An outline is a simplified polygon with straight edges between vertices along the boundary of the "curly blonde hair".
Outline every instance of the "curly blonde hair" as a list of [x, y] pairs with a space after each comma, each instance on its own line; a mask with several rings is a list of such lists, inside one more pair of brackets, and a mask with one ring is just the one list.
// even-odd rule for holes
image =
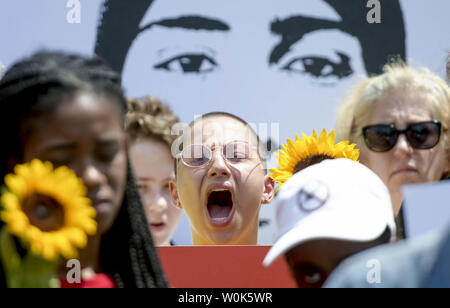
[[179, 118], [174, 114], [167, 104], [152, 96], [148, 96], [140, 98], [128, 98], [127, 100], [128, 110], [125, 121], [125, 129], [130, 138], [132, 143], [140, 139], [154, 139], [165, 143], [170, 147], [178, 136], [176, 135], [172, 135], [171, 130], [174, 125], [179, 122]]
[[431, 111], [434, 118], [442, 122], [444, 134], [444, 142], [450, 159], [450, 138], [449, 134], [450, 112], [450, 90], [445, 81], [425, 68], [413, 68], [401, 62], [394, 62], [385, 66], [383, 74], [365, 79], [349, 92], [342, 102], [339, 108], [336, 123], [336, 137], [337, 141], [348, 140], [359, 145], [363, 144], [362, 137], [362, 127], [368, 125], [373, 111], [379, 98], [385, 94], [393, 91], [406, 89], [425, 96], [431, 103]]
[[450, 82], [450, 52], [447, 59], [447, 81]]

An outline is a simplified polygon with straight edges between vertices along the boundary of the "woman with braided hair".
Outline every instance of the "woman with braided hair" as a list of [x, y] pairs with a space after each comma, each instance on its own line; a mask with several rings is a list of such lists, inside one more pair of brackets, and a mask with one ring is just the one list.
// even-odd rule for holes
[[[126, 103], [121, 86], [121, 78], [100, 59], [57, 52], [39, 52], [17, 63], [8, 70], [0, 82], [0, 104], [3, 116], [0, 127], [3, 132], [3, 143], [0, 155], [0, 178], [11, 172], [15, 164], [28, 162], [36, 158], [45, 161], [49, 161], [56, 167], [64, 165], [74, 170], [77, 176], [82, 179], [87, 189], [87, 195], [96, 211], [97, 234], [88, 238], [87, 247], [80, 251], [80, 257], [82, 286], [111, 287], [168, 287], [156, 252], [132, 174], [127, 153], [128, 142], [124, 129]], [[71, 287], [64, 279], [68, 268], [62, 268], [59, 273], [63, 286]], [[4, 279], [0, 278], [0, 284], [4, 284]]]

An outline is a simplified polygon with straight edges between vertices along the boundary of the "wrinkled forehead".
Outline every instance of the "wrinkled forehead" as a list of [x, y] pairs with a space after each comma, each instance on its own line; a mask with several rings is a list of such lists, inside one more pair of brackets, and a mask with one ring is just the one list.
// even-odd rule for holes
[[224, 116], [213, 116], [205, 119], [198, 119], [191, 127], [190, 131], [185, 136], [183, 142], [185, 146], [189, 144], [202, 144], [210, 147], [218, 145], [224, 145], [234, 141], [242, 141], [254, 146], [258, 145], [256, 134], [252, 131], [251, 127], [236, 119]]
[[391, 120], [393, 115], [398, 114], [405, 114], [409, 119], [414, 120], [414, 119], [421, 120], [425, 117], [437, 118], [440, 121], [442, 116], [439, 106], [439, 102], [436, 101], [434, 96], [412, 89], [398, 89], [394, 90], [388, 91], [380, 96], [371, 106], [371, 116], [383, 119], [387, 121]]

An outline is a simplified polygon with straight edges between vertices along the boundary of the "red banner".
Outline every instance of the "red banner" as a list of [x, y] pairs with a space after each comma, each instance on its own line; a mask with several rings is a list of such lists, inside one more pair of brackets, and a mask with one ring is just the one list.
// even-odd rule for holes
[[288, 266], [282, 257], [277, 260], [269, 267], [263, 267], [262, 262], [271, 246], [191, 246], [189, 247], [159, 247], [158, 250], [165, 272], [172, 287], [179, 288], [293, 288], [297, 286], [290, 275]]

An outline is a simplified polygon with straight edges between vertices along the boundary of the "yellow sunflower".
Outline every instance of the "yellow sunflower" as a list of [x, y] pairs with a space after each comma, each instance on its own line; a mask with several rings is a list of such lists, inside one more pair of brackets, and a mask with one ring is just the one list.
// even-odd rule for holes
[[54, 169], [50, 162], [44, 162], [36, 159], [29, 163], [15, 166], [15, 174], [10, 174], [5, 177], [5, 183], [8, 190], [0, 197], [4, 208], [0, 214], [0, 218], [5, 222], [10, 233], [24, 240], [28, 244], [32, 253], [40, 255], [49, 260], [55, 259], [60, 255], [67, 259], [76, 258], [78, 254], [77, 248], [84, 248], [87, 243], [87, 236], [96, 234], [97, 225], [95, 218], [96, 213], [89, 199], [85, 196], [87, 191], [82, 182], [70, 169], [64, 166]]
[[318, 138], [314, 129], [311, 137], [302, 134], [303, 140], [297, 136], [295, 142], [289, 139], [287, 141], [287, 145], [282, 144], [283, 150], [279, 151], [276, 155], [278, 162], [279, 168], [270, 169], [271, 174], [269, 174], [270, 178], [278, 182], [278, 191], [287, 180], [297, 172], [313, 164], [326, 159], [345, 158], [358, 162], [360, 151], [354, 148], [357, 144], [352, 144], [348, 141], [343, 141], [335, 144], [335, 134], [334, 129], [328, 136], [325, 128]]

